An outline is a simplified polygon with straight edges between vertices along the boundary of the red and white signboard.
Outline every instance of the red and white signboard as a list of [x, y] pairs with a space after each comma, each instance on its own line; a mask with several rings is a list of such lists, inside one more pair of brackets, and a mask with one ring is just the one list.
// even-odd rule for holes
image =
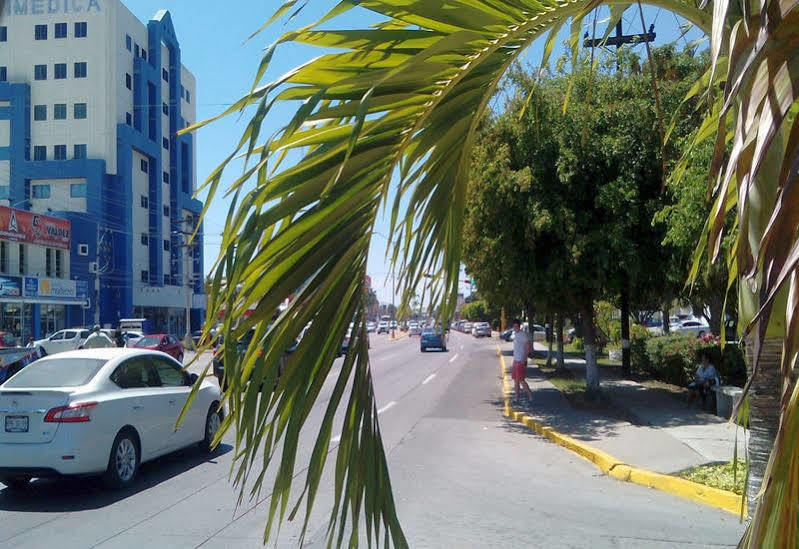
[[14, 209], [0, 205], [0, 240], [6, 240], [69, 250], [71, 241], [71, 224], [69, 220], [47, 216], [24, 210]]

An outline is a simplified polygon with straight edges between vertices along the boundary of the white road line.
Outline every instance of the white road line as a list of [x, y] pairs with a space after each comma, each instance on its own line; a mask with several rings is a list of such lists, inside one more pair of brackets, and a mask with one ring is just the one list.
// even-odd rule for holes
[[341, 438], [341, 436], [339, 435], [337, 436], [332, 438], [331, 440], [331, 444], [335, 444], [339, 442]]
[[391, 401], [386, 405], [382, 408], [377, 411], [378, 415], [379, 415], [395, 406], [396, 402], [395, 401]]
[[422, 383], [423, 385], [426, 384], [431, 381], [437, 376], [435, 375], [437, 374], [433, 373], [425, 379]]
[[457, 354], [455, 354], [449, 361], [449, 363], [453, 363], [457, 359], [459, 355]]

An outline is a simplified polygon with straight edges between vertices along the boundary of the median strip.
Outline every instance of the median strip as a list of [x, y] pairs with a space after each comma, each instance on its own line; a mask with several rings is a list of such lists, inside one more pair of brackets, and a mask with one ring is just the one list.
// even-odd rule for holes
[[732, 492], [718, 489], [677, 477], [654, 472], [629, 465], [609, 454], [559, 432], [530, 416], [511, 407], [510, 396], [513, 390], [507, 375], [505, 362], [499, 346], [496, 347], [500, 365], [500, 377], [502, 382], [505, 416], [524, 425], [544, 437], [574, 452], [594, 464], [604, 473], [618, 480], [629, 482], [652, 488], [703, 504], [722, 509], [731, 513], [740, 515], [742, 507], [742, 497]]

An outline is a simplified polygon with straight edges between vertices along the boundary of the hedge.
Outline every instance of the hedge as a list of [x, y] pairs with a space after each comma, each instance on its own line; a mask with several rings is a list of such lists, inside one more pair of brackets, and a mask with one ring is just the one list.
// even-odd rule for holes
[[714, 343], [707, 343], [696, 337], [676, 334], [658, 337], [633, 339], [631, 343], [631, 355], [633, 366], [651, 375], [656, 378], [675, 385], [684, 386], [693, 381], [701, 352], [705, 351], [709, 353], [711, 362], [716, 368], [724, 384], [742, 386], [746, 380], [746, 367], [742, 350], [738, 345], [727, 344], [723, 352], [720, 346]]

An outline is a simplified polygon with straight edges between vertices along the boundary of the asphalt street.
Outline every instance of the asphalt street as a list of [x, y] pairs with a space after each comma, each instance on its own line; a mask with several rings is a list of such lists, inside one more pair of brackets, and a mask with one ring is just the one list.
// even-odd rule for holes
[[[389, 341], [388, 336], [372, 336], [371, 362], [383, 436], [400, 518], [411, 547], [589, 547], [593, 548], [716, 547], [735, 546], [743, 528], [734, 515], [604, 476], [591, 464], [502, 417], [495, 341], [452, 333], [449, 352], [420, 353], [417, 338]], [[127, 492], [110, 492], [94, 479], [37, 480], [23, 497], [0, 488], [0, 548], [179, 547], [228, 548], [261, 547], [270, 496], [265, 489], [258, 499], [236, 506], [237, 493], [228, 479], [233, 453], [231, 432], [221, 450], [210, 458], [194, 450], [185, 450], [143, 465], [136, 486]], [[310, 547], [324, 547], [327, 522], [332, 503], [335, 446], [331, 451], [305, 543]], [[313, 411], [301, 443], [295, 482], [297, 495], [305, 480], [305, 465], [339, 367], [339, 358]], [[296, 548], [301, 525], [299, 519], [282, 527], [276, 546]]]

